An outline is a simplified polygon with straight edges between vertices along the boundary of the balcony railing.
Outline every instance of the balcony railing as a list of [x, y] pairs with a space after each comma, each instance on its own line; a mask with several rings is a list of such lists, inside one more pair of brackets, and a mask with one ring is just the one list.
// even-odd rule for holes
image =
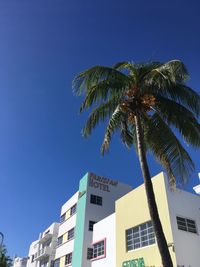
[[39, 243], [44, 243], [48, 240], [52, 238], [53, 234], [51, 233], [47, 233], [45, 234], [39, 239]]
[[36, 253], [35, 254], [34, 259], [36, 260], [40, 260], [45, 258], [51, 255], [52, 250], [51, 247], [47, 246], [41, 249]]

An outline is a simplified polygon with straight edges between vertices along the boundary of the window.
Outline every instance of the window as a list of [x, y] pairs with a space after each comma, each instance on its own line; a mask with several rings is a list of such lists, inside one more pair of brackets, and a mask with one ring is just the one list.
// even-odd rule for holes
[[74, 238], [74, 228], [72, 228], [72, 229], [68, 231], [68, 240], [70, 240], [70, 239]]
[[60, 220], [60, 224], [61, 223], [65, 221], [65, 212], [62, 216], [61, 214]]
[[178, 229], [181, 230], [193, 233], [197, 233], [197, 230], [195, 221], [193, 220], [180, 217], [177, 216], [176, 219], [177, 217], [177, 221]]
[[92, 231], [93, 231], [93, 225], [97, 222], [93, 221], [89, 221], [89, 229], [87, 230]]
[[89, 260], [93, 258], [93, 248], [88, 248], [87, 251], [87, 259]]
[[59, 267], [60, 265], [60, 257], [58, 260], [57, 258], [54, 262], [54, 267]]
[[72, 253], [70, 253], [66, 255], [65, 258], [65, 265], [68, 265], [72, 263]]
[[102, 197], [94, 195], [91, 195], [90, 198], [90, 203], [102, 206]]
[[57, 247], [61, 245], [63, 242], [63, 235], [59, 237], [58, 236], [57, 243]]
[[155, 243], [155, 235], [152, 223], [153, 222], [149, 221], [140, 225], [127, 230], [126, 231], [126, 243], [127, 251], [133, 250], [138, 248], [147, 246], [151, 245]]
[[100, 257], [104, 257], [105, 255], [105, 240], [103, 240], [99, 242], [94, 244], [93, 245], [93, 259]]
[[31, 258], [31, 263], [34, 262], [34, 255], [32, 255]]
[[45, 235], [49, 233], [50, 231], [51, 230], [47, 230], [44, 234]]
[[74, 205], [70, 208], [70, 216], [71, 216], [76, 213], [76, 204]]

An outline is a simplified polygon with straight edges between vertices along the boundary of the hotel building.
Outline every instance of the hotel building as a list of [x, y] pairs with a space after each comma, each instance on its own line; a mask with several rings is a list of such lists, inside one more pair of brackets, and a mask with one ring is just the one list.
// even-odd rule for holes
[[90, 267], [92, 262], [91, 258], [94, 258], [92, 241], [94, 224], [111, 214], [115, 211], [115, 201], [132, 190], [131, 186], [104, 177], [98, 176], [92, 173], [88, 173], [80, 180], [79, 189], [62, 207], [61, 212], [61, 220], [58, 235], [58, 241], [56, 250], [54, 267], [63, 267], [67, 266], [80, 267]]

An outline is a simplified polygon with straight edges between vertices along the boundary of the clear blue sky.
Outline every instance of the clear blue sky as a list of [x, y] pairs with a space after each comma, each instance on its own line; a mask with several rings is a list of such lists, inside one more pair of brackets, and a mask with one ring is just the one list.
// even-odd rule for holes
[[[87, 115], [78, 116], [78, 112], [81, 99], [75, 97], [72, 92], [71, 85], [72, 80], [76, 74], [85, 69], [94, 65], [109, 65], [122, 60], [133, 60], [137, 62], [152, 60], [166, 61], [175, 58], [183, 60], [188, 67], [191, 77], [189, 85], [198, 91], [200, 87], [199, 68], [200, 57], [199, 10], [199, 1], [174, 0], [163, 1], [103, 0], [0, 0], [0, 215], [0, 229], [5, 235], [5, 240], [11, 256], [15, 253], [22, 256], [27, 254], [30, 242], [38, 238], [39, 232], [44, 230], [51, 223], [59, 219], [61, 205], [77, 190], [79, 179], [88, 171], [92, 171], [98, 174], [117, 179], [136, 186], [142, 183], [140, 170], [134, 151], [127, 151], [120, 143], [117, 137], [113, 140], [109, 154], [102, 158], [99, 153], [99, 149], [103, 135], [103, 127], [99, 127], [91, 138], [85, 141], [79, 134]], [[197, 173], [200, 169], [199, 157], [197, 152], [191, 151], [191, 155], [196, 163], [196, 171], [186, 189], [191, 190], [192, 186], [198, 182]], [[152, 176], [162, 169], [150, 158]]]

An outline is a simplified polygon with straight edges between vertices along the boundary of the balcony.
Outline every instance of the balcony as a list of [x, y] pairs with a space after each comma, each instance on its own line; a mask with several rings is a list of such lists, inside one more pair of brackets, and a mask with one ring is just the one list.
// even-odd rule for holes
[[34, 259], [38, 261], [39, 260], [41, 260], [45, 258], [50, 256], [52, 251], [51, 247], [47, 246], [43, 248], [36, 253], [35, 252], [35, 256]]
[[38, 243], [44, 243], [50, 239], [52, 238], [53, 234], [48, 232], [49, 233], [44, 234], [39, 240]]

